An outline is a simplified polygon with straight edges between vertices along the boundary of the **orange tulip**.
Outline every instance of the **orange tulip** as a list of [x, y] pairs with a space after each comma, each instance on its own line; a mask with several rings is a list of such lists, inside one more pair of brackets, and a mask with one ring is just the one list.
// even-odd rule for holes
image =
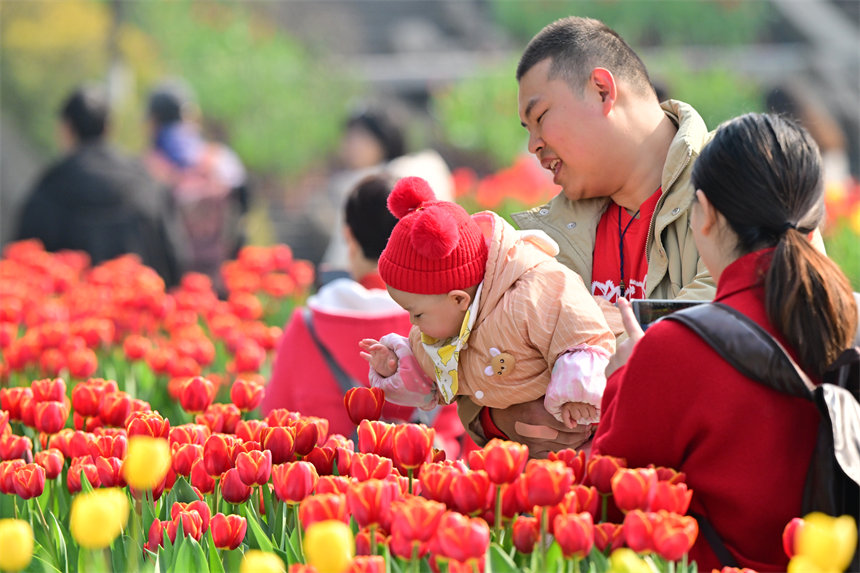
[[686, 484], [682, 483], [676, 484], [666, 481], [658, 481], [655, 485], [654, 494], [649, 507], [650, 511], [666, 510], [673, 513], [682, 514], [686, 514], [692, 498], [693, 492], [687, 488]]
[[168, 439], [170, 435], [170, 423], [169, 419], [162, 417], [158, 412], [146, 411], [135, 411], [130, 414], [126, 421], [126, 428], [128, 437], [139, 435], [152, 436], [150, 437]]
[[299, 516], [302, 526], [306, 529], [312, 524], [319, 521], [332, 520], [338, 520], [349, 524], [349, 514], [347, 508], [347, 497], [343, 494], [332, 494], [334, 493], [325, 494], [317, 493], [302, 500], [299, 506]]
[[571, 487], [573, 480], [573, 471], [561, 461], [539, 460], [533, 459], [527, 463], [525, 471], [525, 482], [526, 494], [529, 506], [551, 506], [560, 502]]
[[272, 479], [276, 496], [281, 500], [291, 503], [296, 503], [300, 502], [313, 492], [319, 477], [313, 465], [304, 461], [298, 461], [275, 465], [272, 469]]
[[419, 497], [409, 497], [396, 502], [392, 506], [391, 531], [393, 535], [399, 535], [410, 541], [428, 542], [436, 532], [442, 516], [446, 509], [444, 504]]
[[391, 459], [382, 457], [378, 455], [370, 453], [356, 453], [352, 456], [350, 468], [350, 475], [359, 481], [365, 481], [371, 479], [382, 479], [392, 472], [393, 467], [393, 463]]
[[253, 410], [259, 406], [264, 396], [265, 391], [265, 387], [253, 381], [243, 378], [237, 378], [232, 386], [230, 394], [232, 402], [243, 412], [247, 412]]
[[554, 536], [566, 558], [577, 557], [582, 558], [590, 552], [594, 544], [594, 526], [591, 514], [585, 512], [577, 514], [560, 514], [555, 517], [553, 526]]
[[492, 439], [484, 448], [484, 467], [491, 482], [495, 484], [511, 483], [522, 473], [528, 460], [528, 447], [519, 443], [497, 439]]
[[391, 518], [390, 509], [392, 502], [398, 499], [400, 494], [398, 486], [393, 482], [377, 479], [370, 479], [351, 484], [347, 492], [347, 505], [350, 513], [361, 528], [371, 525], [381, 525], [384, 529], [388, 529], [387, 525]]
[[616, 505], [623, 513], [635, 509], [649, 510], [655, 492], [657, 481], [655, 469], [639, 468], [630, 469], [624, 468], [619, 468], [611, 479], [611, 488]]
[[473, 563], [483, 557], [489, 546], [490, 536], [489, 526], [482, 518], [470, 518], [453, 511], [447, 511], [441, 518], [435, 541], [439, 554], [456, 561]]
[[655, 549], [660, 556], [669, 561], [678, 561], [691, 549], [698, 535], [698, 522], [691, 516], [681, 516], [676, 514], [660, 511], [660, 518], [654, 528], [653, 536]]

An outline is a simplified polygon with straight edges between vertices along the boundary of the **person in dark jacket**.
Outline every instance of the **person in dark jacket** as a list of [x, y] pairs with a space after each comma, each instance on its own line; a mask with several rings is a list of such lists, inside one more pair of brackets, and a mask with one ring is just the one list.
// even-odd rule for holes
[[48, 251], [69, 250], [86, 251], [94, 265], [124, 254], [137, 254], [144, 264], [156, 270], [168, 286], [176, 284], [179, 279], [176, 245], [171, 228], [171, 215], [167, 192], [150, 177], [141, 163], [122, 153], [106, 140], [110, 110], [105, 90], [99, 86], [90, 85], [77, 88], [65, 101], [60, 110], [60, 137], [67, 154], [47, 169], [25, 200], [19, 219], [16, 239], [39, 239]]

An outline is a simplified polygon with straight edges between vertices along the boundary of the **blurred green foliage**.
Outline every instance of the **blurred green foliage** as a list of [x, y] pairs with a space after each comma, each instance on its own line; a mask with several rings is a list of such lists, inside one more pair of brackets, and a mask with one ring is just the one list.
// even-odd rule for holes
[[860, 243], [860, 235], [848, 225], [846, 220], [846, 224], [837, 225], [824, 234], [825, 247], [828, 256], [837, 263], [850, 281], [854, 291], [860, 292], [860, 251], [858, 247]]

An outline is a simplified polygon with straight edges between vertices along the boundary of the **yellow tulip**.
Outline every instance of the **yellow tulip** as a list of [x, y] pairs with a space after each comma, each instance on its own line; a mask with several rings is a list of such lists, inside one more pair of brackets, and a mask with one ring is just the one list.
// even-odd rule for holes
[[70, 528], [72, 536], [83, 547], [91, 549], [106, 548], [115, 538], [119, 536], [126, 524], [129, 512], [129, 502], [124, 491], [117, 488], [96, 489], [89, 493], [79, 494], [72, 502], [70, 518]]
[[610, 556], [608, 573], [651, 573], [651, 569], [641, 557], [634, 551], [628, 548], [620, 548], [613, 551]]
[[239, 573], [285, 573], [286, 569], [282, 560], [275, 553], [265, 552], [258, 550], [250, 550], [245, 553], [240, 565]]
[[787, 569], [787, 573], [826, 573], [809, 557], [801, 555], [796, 555], [790, 559]]
[[32, 558], [34, 547], [34, 540], [32, 528], [27, 521], [16, 519], [0, 519], [0, 571], [19, 571], [24, 569], [29, 565]]
[[317, 569], [319, 573], [341, 573], [347, 569], [351, 562], [354, 555], [354, 540], [351, 530], [348, 525], [338, 520], [326, 520], [313, 523], [308, 527], [304, 540], [304, 550], [307, 563]]
[[167, 440], [148, 436], [137, 435], [129, 438], [127, 454], [123, 464], [123, 475], [128, 485], [139, 490], [148, 490], [156, 488], [164, 479], [171, 466], [171, 457], [170, 450]]
[[804, 526], [799, 532], [796, 547], [796, 554], [807, 558], [821, 570], [827, 573], [843, 572], [848, 566], [857, 547], [858, 539], [857, 525], [853, 517], [846, 515], [839, 517], [832, 517], [823, 513], [815, 512], [804, 517]]

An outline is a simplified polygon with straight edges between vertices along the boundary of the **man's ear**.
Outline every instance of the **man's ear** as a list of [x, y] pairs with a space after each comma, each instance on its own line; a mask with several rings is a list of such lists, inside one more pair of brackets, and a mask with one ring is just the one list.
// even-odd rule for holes
[[614, 105], [617, 99], [617, 86], [616, 81], [612, 73], [608, 69], [598, 67], [592, 70], [589, 80], [589, 86], [596, 90], [602, 101], [604, 114], [608, 114]]
[[471, 297], [466, 291], [462, 290], [453, 290], [448, 293], [449, 299], [456, 304], [459, 309], [463, 311], [467, 310], [472, 302]]

